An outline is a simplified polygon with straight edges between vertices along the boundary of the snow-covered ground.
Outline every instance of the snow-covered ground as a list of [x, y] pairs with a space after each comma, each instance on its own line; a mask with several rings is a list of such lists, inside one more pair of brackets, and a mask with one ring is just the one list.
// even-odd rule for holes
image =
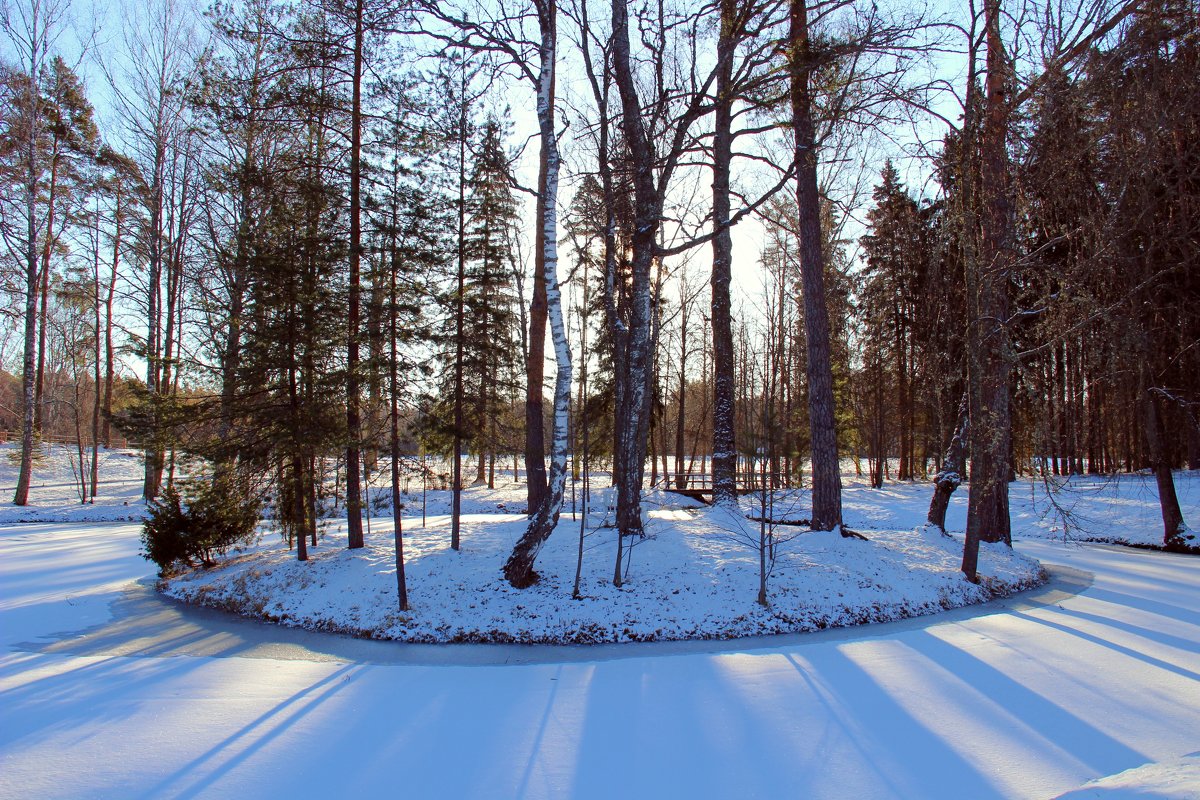
[[[259, 545], [213, 570], [199, 570], [174, 579], [167, 590], [176, 597], [292, 625], [410, 641], [593, 642], [732, 637], [819, 629], [933, 613], [1028, 587], [1040, 579], [1037, 564], [1002, 547], [983, 549], [981, 587], [966, 582], [959, 573], [960, 543], [922, 528], [929, 485], [894, 482], [877, 491], [847, 475], [845, 514], [848, 527], [867, 534], [866, 542], [781, 525], [775, 530], [782, 539], [769, 581], [769, 609], [754, 603], [758, 587], [757, 524], [661, 491], [647, 493], [648, 537], [626, 552], [624, 587], [612, 586], [615, 548], [610, 489], [595, 489], [585, 535], [580, 601], [572, 601], [579, 525], [569, 512], [537, 560], [542, 580], [532, 590], [513, 590], [500, 577], [501, 566], [524, 527], [524, 487], [503, 477], [497, 489], [474, 487], [464, 493], [463, 551], [449, 550], [449, 491], [413, 492], [405, 496], [406, 556], [411, 609], [403, 614], [397, 609], [388, 493], [378, 486], [367, 494], [378, 515], [368, 523], [367, 549], [351, 554], [344, 549], [344, 523], [335, 518], [324, 525], [323, 540], [308, 563], [297, 563], [276, 534], [266, 531]], [[1150, 478], [1141, 475], [1110, 479], [1081, 477], [1057, 487], [1030, 481], [1015, 483], [1011, 495], [1016, 536], [1152, 543], [1158, 539], [1158, 506]], [[37, 473], [54, 478], [36, 482], [30, 509], [4, 508], [10, 519], [139, 519], [145, 509], [136, 496], [140, 483], [140, 458], [134, 453], [106, 453], [106, 489], [95, 505], [79, 506], [74, 495], [70, 448], [54, 447]], [[808, 492], [789, 491], [777, 493], [771, 517], [794, 520], [808, 517]], [[1194, 518], [1200, 499], [1198, 476], [1180, 472], [1179, 490], [1187, 518]], [[948, 528], [962, 532], [966, 492], [958, 492], [948, 513]], [[759, 514], [758, 499], [749, 495], [741, 500], [748, 515]], [[568, 512], [583, 502], [580, 492], [569, 496]]]
[[[1081, 476], [1043, 480], [1019, 479], [1009, 487], [1014, 536], [1153, 545], [1162, 544], [1162, 524], [1154, 477], [1148, 474], [1110, 476]], [[101, 451], [101, 485], [95, 503], [79, 504], [72, 447], [48, 446], [43, 462], [36, 468], [28, 507], [16, 507], [9, 504], [16, 482], [15, 444], [0, 444], [0, 522], [137, 521], [144, 517], [145, 505], [141, 502], [142, 464], [140, 451]], [[932, 488], [925, 482], [889, 482], [877, 491], [852, 474], [852, 462], [846, 461], [843, 494], [845, 521], [850, 528], [866, 531], [874, 529], [911, 530], [924, 523]], [[463, 509], [466, 514], [524, 512], [524, 484], [513, 483], [508, 472], [497, 474], [497, 488], [471, 487], [465, 491]], [[432, 490], [422, 495], [419, 481], [411, 480], [405, 498], [407, 519], [419, 519], [423, 501], [429, 517], [449, 514], [450, 492]], [[1200, 523], [1200, 471], [1176, 472], [1176, 487], [1186, 520], [1194, 530]], [[776, 518], [806, 518], [809, 505], [808, 492], [781, 492], [776, 501]], [[946, 524], [951, 531], [961, 532], [966, 522], [966, 486], [952, 497]], [[390, 518], [390, 497], [379, 472], [368, 491], [377, 514]], [[647, 493], [647, 508], [688, 505], [676, 495], [655, 491]], [[745, 510], [756, 513], [757, 500], [743, 497]], [[568, 482], [567, 509], [571, 510], [571, 488]]]
[[[167, 591], [175, 597], [292, 625], [410, 641], [596, 642], [729, 637], [810, 630], [933, 613], [1031, 586], [1039, 580], [1038, 566], [1004, 547], [984, 548], [980, 569], [984, 587], [971, 585], [960, 574], [961, 543], [923, 528], [929, 487], [901, 483], [878, 490], [850, 481], [846, 491], [846, 524], [867, 534], [867, 542], [778, 525], [781, 542], [769, 582], [769, 609], [756, 604], [758, 573], [758, 525], [659, 491], [648, 497], [648, 539], [636, 542], [623, 569], [627, 579], [620, 589], [611, 585], [617, 541], [611, 523], [611, 491], [596, 491], [586, 529], [580, 600], [571, 601], [580, 526], [568, 513], [538, 557], [539, 585], [527, 590], [512, 590], [500, 576], [502, 564], [526, 526], [521, 515], [501, 513], [523, 506], [523, 487], [511, 483], [495, 490], [472, 488], [466, 494], [462, 552], [450, 551], [446, 492], [426, 496], [423, 525], [416, 496], [407, 498], [406, 549], [410, 609], [402, 614], [397, 608], [391, 519], [375, 517], [365, 551], [346, 552], [342, 524], [332, 525], [308, 563], [298, 563], [277, 536], [267, 535], [259, 547], [213, 570], [198, 570], [172, 580]], [[1070, 538], [1083, 529], [1098, 540], [1154, 541], [1156, 501], [1136, 476], [1122, 480], [1079, 479], [1071, 489], [1048, 502], [1043, 484], [1025, 484], [1013, 492], [1017, 535], [1063, 538], [1063, 518]], [[779, 492], [772, 515], [776, 520], [808, 517], [808, 492]], [[948, 522], [952, 530], [963, 525], [965, 492], [958, 495]], [[1199, 494], [1191, 475], [1180, 475], [1187, 510]], [[743, 510], [758, 513], [753, 497], [743, 497]]]
[[491, 645], [411, 645], [366, 641], [273, 626], [171, 603], [152, 592], [152, 568], [137, 555], [137, 524], [0, 526], [0, 798], [140, 798], [505, 797], [1024, 798], [1137, 796], [1200, 797], [1194, 754], [1200, 747], [1200, 564], [1196, 557], [1032, 539], [1019, 540], [1017, 549], [1052, 566], [1053, 583], [1026, 595], [927, 617], [873, 626], [730, 642], [674, 642], [578, 647]]
[[985, 586], [968, 583], [960, 572], [962, 543], [933, 530], [873, 531], [867, 541], [783, 526], [776, 530], [794, 539], [780, 545], [769, 585], [769, 609], [756, 604], [758, 581], [757, 526], [720, 509], [652, 511], [645, 538], [629, 549], [622, 588], [613, 586], [616, 529], [599, 527], [596, 514], [586, 535], [580, 600], [571, 600], [577, 557], [579, 524], [564, 518], [539, 555], [536, 567], [543, 579], [529, 589], [515, 590], [502, 579], [501, 567], [527, 525], [522, 515], [479, 514], [463, 517], [461, 551], [449, 549], [449, 518], [433, 517], [424, 528], [410, 524], [405, 539], [410, 611], [398, 612], [392, 525], [377, 518], [363, 551], [347, 551], [341, 529], [301, 563], [274, 534], [259, 548], [210, 570], [198, 569], [169, 582], [167, 592], [175, 597], [305, 627], [411, 641], [597, 642], [730, 637], [811, 630], [934, 613], [1030, 587], [1042, 581], [1038, 564], [1002, 545], [984, 545], [979, 572]]
[[1129, 800], [1153, 798], [1160, 800], [1194, 800], [1200, 796], [1200, 751], [1178, 759], [1135, 767], [1118, 774], [1090, 781], [1082, 787], [1059, 796], [1058, 800]]
[[17, 444], [10, 442], [0, 445], [0, 523], [25, 522], [140, 521], [145, 517], [145, 505], [141, 499], [142, 490], [143, 462], [140, 452], [132, 450], [100, 450], [98, 492], [94, 502], [80, 503], [79, 464], [75, 448], [62, 445], [44, 445], [34, 467], [28, 505], [21, 507], [12, 505], [18, 474], [20, 448]]

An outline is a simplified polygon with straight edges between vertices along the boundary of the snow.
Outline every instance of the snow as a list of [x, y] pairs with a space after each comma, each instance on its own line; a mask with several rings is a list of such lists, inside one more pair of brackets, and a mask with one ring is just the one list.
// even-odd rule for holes
[[140, 521], [145, 516], [145, 504], [141, 501], [143, 470], [143, 461], [140, 451], [100, 449], [98, 493], [95, 503], [81, 504], [79, 499], [78, 466], [75, 448], [62, 445], [43, 446], [41, 457], [35, 462], [28, 506], [22, 507], [10, 505], [17, 482], [20, 449], [17, 443], [0, 444], [0, 523], [21, 522], [59, 522]]
[[[1154, 475], [1145, 474], [1016, 480], [1010, 487], [1013, 536], [1158, 546], [1162, 544], [1162, 525]], [[101, 450], [100, 493], [94, 504], [80, 505], [71, 467], [73, 448], [58, 445], [46, 448], [43, 463], [35, 468], [29, 506], [0, 505], [0, 523], [30, 522], [139, 521], [145, 517], [145, 506], [140, 499], [143, 471], [141, 452], [132, 450]], [[912, 530], [924, 524], [932, 489], [932, 482], [886, 482], [882, 490], [871, 489], [865, 479], [843, 474], [843, 501], [846, 526], [854, 530], [891, 529]], [[525, 485], [511, 482], [511, 471], [497, 471], [497, 489], [473, 486], [463, 493], [463, 513], [525, 512]], [[1200, 471], [1176, 471], [1175, 482], [1185, 521], [1195, 525], [1200, 518]], [[0, 444], [0, 500], [11, 497], [16, 485], [16, 444]], [[776, 498], [776, 518], [804, 518], [810, 501], [808, 491], [780, 492]], [[390, 516], [390, 492], [380, 483], [388, 473], [383, 459], [369, 489], [370, 501], [380, 516]], [[947, 514], [947, 528], [959, 532], [965, 527], [967, 490], [961, 489], [953, 495]], [[643, 505], [649, 508], [699, 504], [656, 490], [644, 493]], [[451, 492], [430, 490], [426, 498], [428, 516], [448, 514]], [[406, 516], [419, 518], [422, 499], [419, 481], [411, 481], [404, 497]], [[743, 509], [757, 517], [758, 497], [742, 497]], [[606, 473], [593, 478], [593, 487], [609, 481]], [[571, 511], [571, 488], [568, 480], [566, 511]], [[852, 470], [852, 462], [845, 461], [842, 469]]]
[[[275, 798], [405, 795], [419, 797], [713, 797], [900, 798], [1199, 797], [1200, 691], [1200, 575], [1195, 557], [1076, 542], [1084, 536], [1156, 543], [1162, 534], [1152, 479], [1134, 475], [1114, 483], [1088, 478], [1073, 480], [1073, 513], [1088, 522], [1066, 541], [1028, 483], [1012, 490], [1016, 550], [1050, 568], [1051, 583], [1031, 592], [925, 616], [866, 626], [730, 640], [666, 641], [580, 646], [481, 644], [423, 645], [359, 639], [259, 622], [172, 601], [154, 592], [153, 567], [138, 556], [140, 525], [125, 523], [0, 524], [0, 797]], [[930, 487], [893, 483], [876, 492], [851, 482], [846, 488], [847, 524], [871, 537], [867, 543], [808, 533], [789, 543], [770, 584], [777, 607], [789, 597], [787, 572], [814, 557], [914, 597], [938, 585], [895, 569], [906, 558], [936, 563], [941, 534], [920, 530]], [[652, 566], [674, 558], [707, 559], [705, 571], [674, 575], [676, 586], [729, 585], [712, 603], [753, 605], [742, 562], [754, 556], [713, 512], [667, 506], [668, 497], [655, 494], [647, 505], [653, 537], [634, 548], [629, 593], [641, 591]], [[463, 554], [445, 553], [442, 494], [430, 493], [429, 559], [482, 560], [490, 539], [519, 535], [520, 487], [469, 490]], [[48, 515], [73, 511], [69, 473], [55, 481], [35, 473], [34, 504]], [[140, 482], [140, 464], [131, 456], [122, 488], [106, 491], [95, 509], [119, 513]], [[563, 524], [542, 553], [547, 583], [557, 579], [553, 547], [573, 551], [569, 498]], [[610, 531], [602, 528], [584, 562], [602, 576], [611, 566]], [[1176, 477], [1185, 517], [1198, 519], [1197, 473]], [[343, 559], [335, 523], [310, 566]], [[947, 516], [951, 531], [961, 530], [965, 492], [958, 492]], [[419, 498], [409, 497], [405, 525], [419, 539]], [[389, 536], [385, 521], [375, 518], [370, 541]], [[502, 611], [502, 592], [480, 598]], [[607, 602], [596, 584], [587, 602]], [[575, 606], [559, 586], [555, 602]], [[803, 516], [804, 494], [792, 498]]]
[[1200, 796], [1200, 751], [1184, 757], [1159, 764], [1149, 764], [1127, 770], [1116, 775], [1090, 781], [1085, 786], [1061, 795], [1057, 800], [1134, 800], [1138, 798], [1156, 798], [1160, 800], [1194, 800]]
[[462, 518], [462, 552], [449, 549], [449, 517], [433, 517], [424, 529], [406, 520], [406, 573], [411, 610], [397, 612], [391, 521], [375, 518], [365, 551], [347, 551], [340, 527], [303, 563], [275, 536], [269, 535], [258, 550], [211, 570], [195, 570], [170, 581], [165, 591], [174, 597], [295, 625], [373, 637], [427, 642], [448, 641], [598, 642], [731, 637], [812, 630], [932, 613], [984, 600], [1042, 582], [1039, 564], [1001, 545], [985, 547], [981, 555], [983, 587], [969, 583], [960, 573], [961, 543], [933, 531], [876, 531], [868, 541], [780, 526], [780, 533], [796, 537], [781, 545], [770, 585], [770, 609], [757, 605], [758, 555], [746, 542], [757, 541], [757, 526], [721, 509], [664, 509], [648, 514], [645, 540], [628, 540], [630, 561], [622, 588], [612, 586], [616, 539], [615, 529], [599, 527], [599, 513], [589, 520], [580, 601], [571, 601], [579, 530], [567, 514], [538, 557], [537, 567], [543, 579], [532, 589], [515, 590], [502, 579], [501, 566], [528, 523], [519, 515], [469, 515]]
[[[1107, 476], [1074, 476], [1069, 479], [1057, 478], [1050, 482], [1022, 482], [1010, 492], [1014, 528], [1020, 535], [1139, 545], [1159, 546], [1163, 545], [1163, 526], [1155, 477], [1148, 473]], [[1200, 471], [1175, 472], [1175, 486], [1185, 520], [1200, 519]]]
[[[1010, 507], [1013, 537], [1161, 546], [1163, 539], [1163, 525], [1154, 475], [1138, 473], [1109, 476], [1073, 476], [1069, 478], [1020, 479], [1010, 484]], [[883, 526], [914, 527], [924, 523], [932, 490], [932, 483], [885, 482], [883, 489], [873, 490], [862, 480], [848, 479], [842, 493], [846, 524], [854, 530], [867, 530]], [[1200, 520], [1200, 471], [1176, 471], [1175, 485], [1185, 520]], [[961, 531], [965, 528], [967, 488], [962, 488], [952, 496], [946, 519], [947, 530]], [[807, 502], [807, 493], [802, 493], [795, 504], [803, 509]]]
[[491, 797], [623, 797], [990, 798], [1050, 798], [1147, 764], [1158, 765], [1118, 777], [1124, 791], [1155, 790], [1169, 797], [1194, 797], [1194, 772], [1180, 771], [1180, 759], [1200, 748], [1200, 584], [1195, 557], [1036, 539], [1018, 541], [1019, 550], [1052, 566], [1053, 583], [1029, 594], [927, 617], [859, 628], [725, 642], [663, 642], [585, 647], [486, 645], [423, 646], [359, 640], [263, 624], [172, 603], [152, 592], [149, 565], [136, 555], [138, 526], [129, 524], [0, 526], [0, 798], [311, 798], [336, 796]]

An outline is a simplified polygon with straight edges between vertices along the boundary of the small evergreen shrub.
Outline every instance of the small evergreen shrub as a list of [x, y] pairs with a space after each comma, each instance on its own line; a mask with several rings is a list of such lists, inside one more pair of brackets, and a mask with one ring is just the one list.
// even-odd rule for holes
[[180, 568], [198, 565], [211, 566], [217, 557], [240, 545], [249, 544], [254, 540], [261, 511], [261, 501], [238, 484], [233, 477], [219, 479], [191, 481], [165, 489], [159, 498], [152, 503], [142, 532], [143, 556], [158, 565], [161, 576]]

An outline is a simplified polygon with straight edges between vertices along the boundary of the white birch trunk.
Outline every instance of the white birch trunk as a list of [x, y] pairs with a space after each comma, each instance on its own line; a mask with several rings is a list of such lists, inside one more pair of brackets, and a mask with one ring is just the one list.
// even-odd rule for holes
[[546, 172], [542, 201], [543, 265], [543, 274], [534, 278], [545, 282], [548, 316], [556, 359], [555, 410], [548, 489], [539, 506], [532, 514], [528, 529], [518, 542], [504, 567], [505, 578], [515, 587], [524, 588], [536, 582], [538, 577], [533, 567], [538, 552], [555, 528], [563, 505], [567, 467], [568, 423], [572, 367], [557, 272], [557, 200], [560, 160], [554, 129], [554, 108], [556, 33], [554, 0], [546, 0], [537, 3], [541, 31], [540, 66], [538, 77], [537, 111]]

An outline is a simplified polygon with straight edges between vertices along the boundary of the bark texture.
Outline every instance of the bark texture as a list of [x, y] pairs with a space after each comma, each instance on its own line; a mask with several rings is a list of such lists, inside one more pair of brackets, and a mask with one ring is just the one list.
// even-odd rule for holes
[[554, 0], [538, 0], [537, 6], [541, 35], [537, 106], [543, 163], [545, 170], [539, 206], [540, 260], [543, 271], [537, 276], [545, 291], [556, 361], [555, 408], [550, 470], [547, 489], [533, 514], [528, 527], [504, 566], [504, 576], [515, 588], [525, 588], [538, 580], [534, 565], [537, 553], [556, 527], [563, 503], [567, 470], [568, 430], [572, 365], [557, 273], [557, 200], [560, 160], [554, 129], [555, 61], [556, 53], [556, 8]]
[[400, 267], [396, 262], [396, 248], [393, 242], [393, 262], [391, 266], [389, 322], [390, 326], [389, 337], [390, 361], [389, 365], [390, 425], [390, 449], [391, 463], [390, 468], [394, 554], [398, 595], [398, 607], [401, 612], [409, 610], [403, 544], [402, 504], [401, 500], [399, 464], [400, 460], [399, 417], [398, 395], [399, 391], [397, 342], [398, 338], [396, 275]]
[[451, 487], [452, 495], [451, 522], [451, 549], [460, 550], [461, 496], [462, 490], [462, 454], [464, 419], [464, 355], [466, 240], [466, 183], [467, 177], [466, 154], [468, 133], [467, 120], [467, 79], [466, 65], [462, 64], [461, 71], [458, 141], [458, 203], [457, 214], [458, 236], [455, 308], [455, 341], [453, 419], [453, 438]]
[[951, 496], [963, 481], [962, 471], [965, 464], [966, 445], [970, 427], [966, 397], [960, 407], [958, 423], [949, 445], [941, 468], [935, 477], [935, 489], [927, 517], [928, 523], [934, 525], [945, 533], [945, 516]]
[[[535, 271], [529, 317], [528, 353], [526, 362], [525, 447], [524, 457], [527, 479], [527, 509], [531, 515], [542, 505], [547, 488], [547, 479], [545, 463], [544, 403], [543, 396], [545, 347], [548, 311], [547, 288], [543, 278], [547, 268], [545, 257], [547, 242], [544, 225], [539, 225], [535, 237]], [[547, 213], [546, 202], [551, 164], [544, 144], [539, 153], [538, 197], [536, 203], [536, 213], [539, 221], [544, 221]], [[550, 76], [551, 104], [546, 110], [548, 126], [552, 136], [554, 124], [553, 93], [553, 75]]]
[[830, 331], [824, 282], [824, 262], [820, 224], [820, 199], [817, 174], [818, 152], [810, 78], [814, 65], [811, 48], [805, 0], [792, 0], [790, 7], [790, 63], [791, 101], [797, 164], [797, 194], [800, 266], [804, 306], [804, 318], [808, 355], [807, 363], [808, 399], [810, 417], [813, 497], [811, 525], [814, 530], [833, 530], [841, 525], [842, 517], [840, 470], [837, 447], [830, 342]]
[[713, 418], [712, 465], [714, 504], [736, 504], [735, 381], [735, 366], [730, 294], [732, 255], [732, 239], [729, 226], [730, 210], [730, 172], [732, 156], [732, 114], [733, 110], [732, 83], [733, 58], [736, 41], [736, 0], [720, 0], [721, 27], [717, 47], [718, 60], [714, 112], [712, 207], [715, 236], [712, 242], [711, 313], [711, 329], [714, 359], [713, 386]]
[[1165, 450], [1165, 433], [1160, 396], [1151, 388], [1143, 390], [1142, 399], [1145, 438], [1151, 467], [1155, 475], [1164, 530], [1163, 547], [1172, 550], [1185, 550], [1194, 549], [1196, 543], [1185, 540], [1186, 528], [1174, 483], [1170, 460]]
[[1010, 114], [1008, 70], [1000, 29], [1000, 0], [988, 0], [985, 7], [987, 53], [986, 102], [980, 138], [981, 182], [980, 200], [982, 205], [978, 258], [968, 265], [968, 386], [970, 417], [971, 477], [962, 571], [972, 581], [976, 580], [979, 542], [1011, 542], [1008, 490], [1011, 468], [1010, 350], [1006, 324], [1010, 314], [1009, 283], [1013, 265], [1013, 209], [1009, 198], [1011, 181], [1007, 142]]
[[365, 544], [361, 516], [360, 460], [361, 426], [359, 370], [360, 265], [362, 252], [361, 233], [361, 145], [362, 123], [361, 98], [364, 38], [363, 23], [363, 0], [356, 0], [354, 9], [355, 17], [352, 88], [350, 175], [350, 230], [347, 369], [347, 436], [346, 465], [347, 469], [346, 500], [348, 543], [350, 549], [362, 548]]
[[622, 0], [612, 2], [612, 55], [614, 76], [620, 98], [621, 124], [631, 161], [634, 203], [629, 314], [623, 360], [624, 386], [617, 396], [618, 411], [614, 461], [614, 481], [617, 491], [617, 527], [621, 536], [643, 535], [640, 501], [649, 433], [652, 366], [652, 341], [651, 274], [662, 211], [662, 198], [656, 183], [654, 149], [646, 134], [641, 103], [631, 65], [628, 8]]

